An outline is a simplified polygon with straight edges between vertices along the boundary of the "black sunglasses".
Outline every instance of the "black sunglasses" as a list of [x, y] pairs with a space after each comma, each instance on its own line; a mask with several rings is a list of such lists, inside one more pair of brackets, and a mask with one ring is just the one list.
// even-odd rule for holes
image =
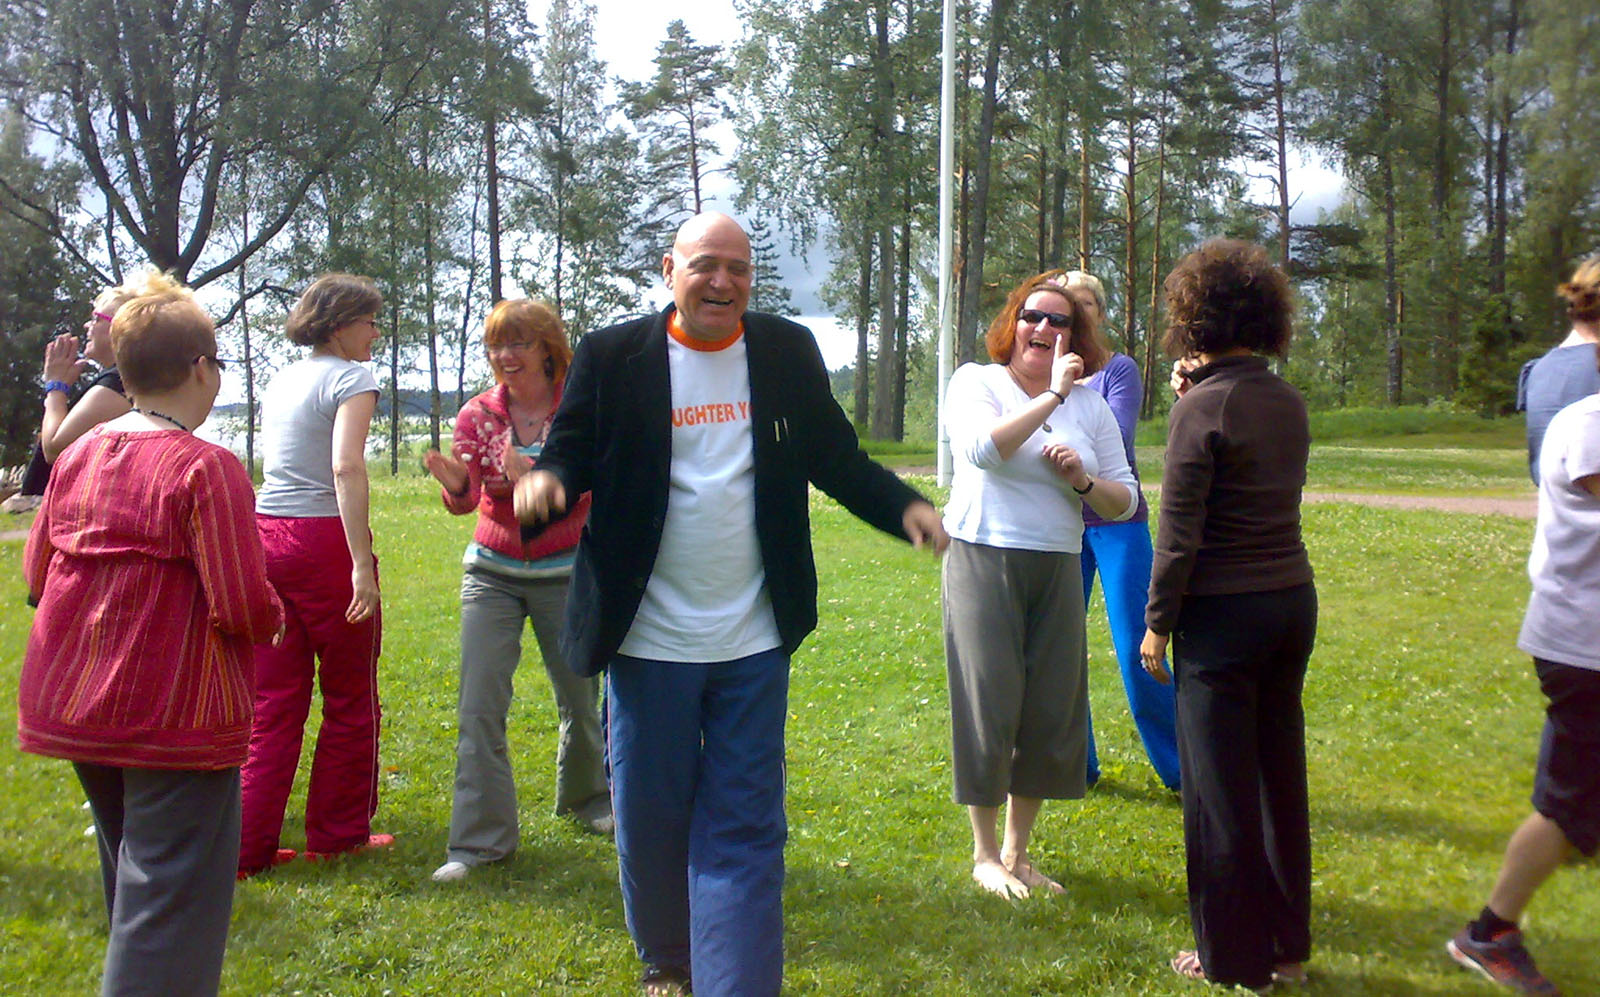
[[195, 357], [195, 363], [202, 359], [208, 360], [215, 365], [218, 372], [221, 373], [225, 371], [229, 362], [234, 362], [221, 357], [205, 355], [200, 355]]
[[1018, 315], [1019, 320], [1027, 324], [1035, 325], [1041, 321], [1047, 321], [1050, 326], [1056, 328], [1070, 328], [1072, 321], [1071, 315], [1065, 313], [1044, 311], [1036, 309], [1022, 309]]

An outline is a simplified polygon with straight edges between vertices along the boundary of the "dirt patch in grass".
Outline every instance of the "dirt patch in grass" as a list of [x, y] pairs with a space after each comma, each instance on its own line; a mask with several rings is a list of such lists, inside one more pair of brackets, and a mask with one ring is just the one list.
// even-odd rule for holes
[[1352, 503], [1375, 507], [1410, 509], [1424, 509], [1480, 515], [1505, 515], [1523, 519], [1535, 519], [1538, 501], [1534, 497], [1502, 498], [1464, 496], [1424, 496], [1329, 492], [1305, 492], [1303, 498], [1307, 502]]
[[[1538, 501], [1535, 496], [1503, 498], [1464, 496], [1429, 496], [1342, 492], [1306, 491], [1303, 496], [1304, 501], [1310, 503], [1346, 503], [1385, 508], [1424, 509], [1478, 515], [1505, 515], [1523, 519], [1535, 519]], [[897, 466], [892, 468], [899, 475], [935, 475], [937, 470], [935, 466]], [[1146, 497], [1151, 506], [1159, 505], [1159, 488], [1146, 488]]]

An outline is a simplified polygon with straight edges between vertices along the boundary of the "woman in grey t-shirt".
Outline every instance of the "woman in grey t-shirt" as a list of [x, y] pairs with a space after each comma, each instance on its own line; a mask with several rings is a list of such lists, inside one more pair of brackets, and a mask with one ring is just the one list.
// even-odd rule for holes
[[255, 717], [249, 756], [242, 772], [243, 814], [239, 874], [245, 877], [295, 857], [295, 850], [278, 847], [282, 820], [295, 773], [314, 679], [322, 692], [323, 714], [308, 788], [305, 821], [308, 860], [390, 845], [394, 837], [370, 832], [377, 801], [379, 706], [375, 676], [381, 641], [380, 596], [368, 518], [369, 498], [364, 445], [376, 405], [378, 384], [363, 363], [370, 360], [382, 298], [371, 279], [335, 273], [317, 280], [293, 307], [285, 330], [291, 342], [311, 348], [308, 356], [278, 372], [263, 395], [264, 482], [257, 496], [257, 524], [266, 554], [268, 573], [285, 606], [286, 631], [278, 645], [257, 647]]

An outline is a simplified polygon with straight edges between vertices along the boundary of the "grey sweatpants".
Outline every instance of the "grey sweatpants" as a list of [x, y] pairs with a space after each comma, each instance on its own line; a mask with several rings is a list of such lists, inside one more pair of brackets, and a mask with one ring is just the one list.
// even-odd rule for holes
[[996, 548], [952, 539], [943, 564], [943, 612], [952, 724], [954, 801], [962, 805], [999, 806], [1008, 794], [1043, 799], [1077, 799], [1086, 792], [1088, 710], [1084, 599], [1079, 555]]
[[218, 992], [232, 906], [240, 833], [240, 777], [238, 768], [206, 771], [128, 768], [77, 762], [73, 766], [93, 811], [99, 845], [104, 895], [110, 927], [101, 991], [102, 997], [214, 997]]
[[531, 622], [553, 690], [560, 718], [555, 809], [558, 814], [579, 811], [608, 797], [603, 742], [597, 706], [598, 679], [577, 676], [564, 663], [559, 652], [567, 578], [518, 579], [475, 568], [467, 568], [461, 586], [461, 654], [458, 711], [459, 731], [448, 859], [472, 865], [501, 860], [516, 850], [518, 839], [516, 790], [507, 745], [507, 721], [525, 621]]

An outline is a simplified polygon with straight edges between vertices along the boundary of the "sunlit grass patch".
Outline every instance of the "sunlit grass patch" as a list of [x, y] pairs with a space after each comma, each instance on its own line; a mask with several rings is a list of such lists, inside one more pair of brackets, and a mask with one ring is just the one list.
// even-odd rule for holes
[[[1201, 992], [1165, 967], [1173, 951], [1188, 944], [1180, 808], [1146, 764], [1125, 705], [1097, 597], [1090, 609], [1092, 695], [1105, 779], [1084, 801], [1047, 804], [1035, 841], [1035, 860], [1068, 887], [1067, 897], [1006, 904], [971, 886], [967, 820], [950, 800], [949, 727], [935, 559], [877, 534], [819, 494], [812, 500], [823, 622], [793, 661], [788, 730], [787, 994], [1192, 995]], [[1441, 944], [1483, 902], [1509, 831], [1526, 810], [1542, 704], [1528, 659], [1513, 647], [1527, 589], [1524, 567], [1532, 525], [1518, 520], [1337, 505], [1308, 506], [1304, 524], [1322, 598], [1319, 638], [1306, 689], [1316, 871], [1312, 995], [1473, 995], [1490, 989], [1449, 962]], [[451, 887], [427, 880], [444, 855], [454, 739], [459, 558], [473, 521], [445, 514], [429, 481], [374, 479], [374, 521], [385, 595], [383, 798], [376, 826], [401, 836], [394, 850], [317, 868], [299, 862], [239, 886], [223, 992], [235, 995], [636, 994], [637, 967], [624, 926], [611, 845], [552, 815], [556, 715], [530, 639], [510, 720], [524, 838], [515, 858]], [[47, 995], [93, 992], [105, 938], [95, 853], [68, 765], [0, 747], [0, 992]], [[1570, 994], [1600, 993], [1600, 953], [1591, 942], [1600, 907], [1596, 867], [1565, 868], [1533, 903], [1527, 930], [1541, 964]], [[0, 543], [0, 696], [11, 703], [29, 619], [18, 574], [21, 543]], [[285, 844], [302, 845], [299, 795], [291, 804]], [[13, 741], [14, 713], [0, 711], [0, 740]]]

